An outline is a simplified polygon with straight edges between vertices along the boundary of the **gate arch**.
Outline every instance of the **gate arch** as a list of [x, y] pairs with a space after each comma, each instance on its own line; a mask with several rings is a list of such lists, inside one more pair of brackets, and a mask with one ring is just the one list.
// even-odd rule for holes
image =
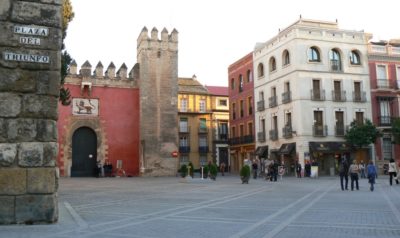
[[97, 136], [94, 130], [88, 127], [81, 127], [74, 131], [72, 138], [72, 158], [71, 173], [71, 177], [90, 177], [95, 176], [95, 171], [97, 159]]

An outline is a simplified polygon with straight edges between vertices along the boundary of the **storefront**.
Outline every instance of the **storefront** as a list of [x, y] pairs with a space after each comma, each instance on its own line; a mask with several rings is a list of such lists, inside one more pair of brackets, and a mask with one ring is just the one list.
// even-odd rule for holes
[[350, 159], [351, 155], [352, 149], [350, 145], [344, 142], [309, 142], [310, 151], [311, 159], [311, 163], [317, 163], [318, 167], [318, 174], [324, 176], [333, 176], [338, 174], [338, 165], [340, 160], [343, 156]]
[[286, 144], [282, 144], [278, 152], [281, 157], [281, 162], [285, 165], [287, 173], [291, 176], [295, 176], [295, 166], [297, 157], [296, 156], [296, 143], [284, 143]]

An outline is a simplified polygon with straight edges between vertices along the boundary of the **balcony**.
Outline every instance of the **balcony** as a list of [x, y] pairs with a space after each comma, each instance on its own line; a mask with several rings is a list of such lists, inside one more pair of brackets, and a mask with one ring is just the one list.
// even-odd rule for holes
[[262, 101], [258, 101], [257, 104], [257, 110], [260, 111], [264, 111], [265, 109], [264, 100], [260, 100]]
[[364, 91], [353, 91], [353, 102], [366, 102], [366, 92]]
[[208, 128], [206, 127], [199, 127], [198, 130], [199, 135], [200, 134], [204, 134], [208, 133]]
[[277, 105], [277, 96], [273, 96], [269, 98], [269, 106], [270, 108], [278, 106]]
[[228, 134], [218, 134], [217, 136], [217, 140], [222, 141], [228, 141]]
[[313, 136], [319, 137], [323, 137], [327, 136], [327, 125], [324, 125], [314, 124], [312, 130], [313, 128]]
[[390, 84], [389, 79], [385, 79], [387, 78], [383, 79], [377, 79], [377, 88], [382, 89], [388, 89], [390, 88]]
[[200, 154], [201, 153], [208, 153], [208, 146], [199, 146], [198, 150]]
[[332, 91], [332, 101], [341, 102], [345, 102], [346, 100], [346, 91]]
[[179, 152], [182, 153], [189, 153], [190, 151], [190, 146], [179, 146]]
[[340, 60], [339, 62], [339, 60], [330, 60], [331, 64], [331, 71], [338, 72], [342, 71], [341, 70]]
[[257, 135], [258, 142], [265, 142], [266, 140], [265, 136], [265, 132], [263, 130], [262, 132], [258, 132]]
[[379, 125], [380, 126], [384, 127], [387, 126], [391, 126], [392, 122], [392, 119], [394, 119], [390, 116], [380, 116], [378, 117], [379, 123], [378, 121]]
[[345, 126], [342, 124], [336, 124], [335, 127], [335, 136], [336, 136], [340, 137], [345, 135]]
[[310, 92], [311, 96], [311, 100], [320, 101], [326, 100], [325, 99], [325, 90], [315, 89], [311, 89]]
[[291, 91], [287, 91], [287, 92], [282, 93], [282, 102], [283, 104], [291, 102]]
[[291, 138], [293, 137], [293, 133], [292, 126], [290, 125], [286, 125], [286, 126], [282, 128], [282, 133], [283, 137], [287, 139], [287, 138]]
[[278, 130], [270, 130], [269, 133], [269, 139], [273, 141], [279, 140], [278, 139]]
[[253, 143], [254, 141], [254, 136], [252, 135], [248, 135], [244, 136], [231, 138], [229, 140], [229, 144], [231, 145], [235, 145], [244, 144]]

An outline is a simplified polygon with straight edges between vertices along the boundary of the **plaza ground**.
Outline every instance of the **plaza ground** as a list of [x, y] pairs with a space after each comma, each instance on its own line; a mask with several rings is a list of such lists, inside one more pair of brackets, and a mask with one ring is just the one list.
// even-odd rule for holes
[[369, 185], [366, 179], [360, 180], [360, 191], [341, 191], [338, 177], [321, 177], [317, 179], [286, 177], [276, 182], [268, 182], [262, 179], [250, 180], [249, 184], [242, 184], [238, 175], [228, 175], [223, 177], [219, 175], [215, 181], [204, 181], [197, 179], [188, 182], [176, 177], [167, 177], [145, 178], [141, 177], [125, 178], [61, 178], [59, 186], [59, 220], [57, 224], [43, 225], [20, 225], [0, 226], [0, 237], [46, 237], [50, 238], [85, 237], [101, 238], [106, 237], [190, 238], [195, 237], [243, 237], [324, 238], [379, 237], [383, 238], [400, 237], [400, 185], [389, 186], [388, 176], [379, 176], [374, 193], [369, 191]]

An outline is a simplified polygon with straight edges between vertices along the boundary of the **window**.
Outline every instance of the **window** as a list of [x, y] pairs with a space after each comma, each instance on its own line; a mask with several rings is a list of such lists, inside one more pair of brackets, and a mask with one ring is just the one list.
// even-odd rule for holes
[[248, 106], [247, 104], [248, 110], [248, 115], [252, 115], [253, 109], [252, 105], [253, 105], [252, 97], [248, 97]]
[[189, 157], [186, 155], [180, 155], [180, 159], [179, 157], [180, 162], [180, 166], [182, 166], [183, 164], [187, 165], [189, 162]]
[[390, 102], [390, 98], [380, 98], [379, 103], [380, 112], [379, 119], [380, 125], [391, 125], [391, 119]]
[[231, 138], [235, 138], [236, 136], [236, 127], [233, 126], [231, 129]]
[[207, 127], [206, 120], [205, 118], [200, 118], [199, 121], [199, 131], [206, 131]]
[[236, 104], [234, 103], [232, 103], [232, 119], [235, 120], [236, 118]]
[[243, 92], [243, 85], [244, 87], [243, 77], [241, 73], [239, 76], [239, 93], [242, 92]]
[[180, 111], [183, 112], [187, 112], [187, 99], [185, 98], [183, 98], [179, 101], [181, 102]]
[[382, 140], [383, 159], [387, 160], [392, 158], [392, 141], [390, 137], [383, 137]]
[[276, 61], [274, 57], [271, 57], [269, 62], [269, 66], [270, 72], [272, 72], [276, 70]]
[[260, 62], [257, 68], [257, 70], [258, 76], [259, 78], [264, 76], [264, 65], [261, 63]]
[[364, 112], [356, 112], [355, 115], [356, 116], [355, 120], [358, 125], [360, 125], [364, 124]]
[[282, 57], [283, 59], [283, 65], [285, 66], [290, 64], [290, 56], [288, 50], [285, 50], [283, 53]]
[[331, 65], [331, 70], [334, 71], [341, 71], [341, 60], [339, 51], [335, 49], [333, 49], [329, 52], [329, 56]]
[[323, 117], [323, 111], [314, 111], [314, 136], [324, 136], [324, 132]]
[[235, 81], [233, 77], [231, 80], [231, 89], [234, 90], [235, 86]]
[[359, 65], [361, 64], [360, 60], [360, 56], [358, 52], [355, 50], [354, 50], [350, 52], [350, 64], [353, 65]]
[[199, 104], [199, 112], [203, 112], [202, 113], [206, 112], [206, 100], [204, 99], [200, 99]]
[[180, 140], [179, 143], [180, 147], [187, 147], [189, 146], [188, 139], [186, 136], [180, 136]]
[[227, 100], [225, 99], [220, 99], [219, 101], [218, 99], [219, 106], [227, 106]]
[[376, 70], [377, 76], [377, 86], [380, 88], [387, 88], [389, 87], [389, 83], [387, 75], [387, 69], [386, 65], [377, 65], [377, 72]]
[[246, 134], [250, 135], [253, 135], [253, 124], [254, 123], [250, 122], [248, 124], [248, 133]]
[[189, 132], [188, 123], [188, 119], [186, 118], [180, 118], [179, 129], [180, 132], [185, 133]]
[[247, 82], [252, 82], [253, 80], [253, 76], [251, 70], [248, 70], [247, 73]]
[[207, 156], [205, 155], [200, 155], [199, 160], [200, 165], [203, 166], [207, 165]]
[[344, 120], [344, 112], [340, 111], [336, 111], [335, 114], [335, 118], [336, 122], [335, 127], [335, 135], [338, 136], [343, 136], [345, 135]]
[[311, 47], [310, 49], [309, 47], [308, 54], [308, 60], [311, 62], [320, 62], [320, 55], [319, 50], [315, 47]]
[[220, 123], [219, 123], [218, 127], [219, 139], [222, 140], [227, 140], [228, 138], [228, 123], [226, 122], [222, 122]]
[[240, 118], [244, 117], [244, 101], [242, 100], [240, 100]]
[[238, 136], [243, 137], [245, 135], [244, 132], [244, 125], [242, 124], [241, 123], [239, 127], [239, 131], [240, 135]]

